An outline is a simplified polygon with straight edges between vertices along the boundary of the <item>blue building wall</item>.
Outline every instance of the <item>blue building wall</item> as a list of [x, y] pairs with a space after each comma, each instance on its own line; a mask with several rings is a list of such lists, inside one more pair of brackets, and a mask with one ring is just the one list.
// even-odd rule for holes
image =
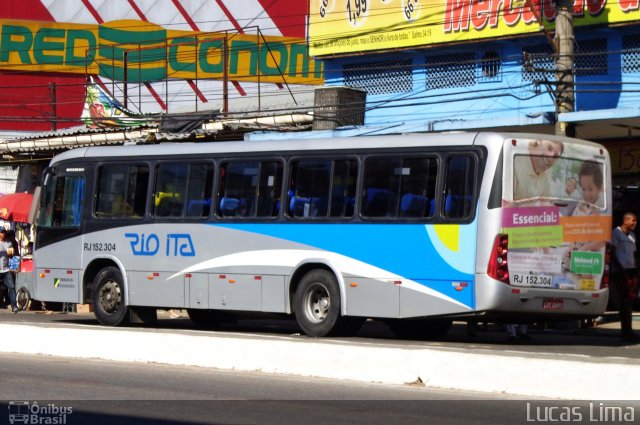
[[[409, 50], [380, 54], [369, 54], [325, 60], [325, 76], [327, 85], [341, 85], [367, 89], [366, 125], [381, 126], [403, 125], [403, 130], [439, 130], [539, 124], [549, 124], [555, 122], [555, 106], [552, 94], [556, 77], [552, 46], [543, 35], [525, 37], [436, 47], [422, 50]], [[622, 27], [575, 28], [575, 69], [576, 111], [590, 111], [637, 106], [640, 97], [640, 25]]]

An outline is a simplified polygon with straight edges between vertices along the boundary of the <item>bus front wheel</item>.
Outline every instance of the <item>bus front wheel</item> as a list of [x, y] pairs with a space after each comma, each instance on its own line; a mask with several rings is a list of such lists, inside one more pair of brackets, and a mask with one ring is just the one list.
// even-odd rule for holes
[[352, 333], [356, 331], [365, 319], [360, 318], [340, 317], [341, 303], [339, 286], [334, 275], [327, 270], [317, 269], [309, 272], [303, 276], [294, 294], [294, 307], [296, 320], [305, 334], [314, 337], [320, 337], [345, 333]]
[[92, 300], [94, 308], [94, 313], [99, 322], [104, 325], [111, 326], [116, 326], [128, 323], [128, 310], [125, 304], [124, 297], [124, 285], [122, 275], [118, 268], [111, 266], [103, 269], [98, 273], [94, 279], [92, 289]]

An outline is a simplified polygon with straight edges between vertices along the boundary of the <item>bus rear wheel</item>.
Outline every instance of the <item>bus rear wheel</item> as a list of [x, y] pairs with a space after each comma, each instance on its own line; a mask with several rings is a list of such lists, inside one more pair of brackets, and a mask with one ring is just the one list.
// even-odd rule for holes
[[317, 337], [341, 335], [356, 332], [365, 319], [357, 317], [341, 317], [341, 303], [339, 286], [333, 273], [326, 270], [318, 269], [311, 271], [304, 275], [294, 295], [294, 307], [296, 319], [303, 332], [309, 336]]
[[110, 266], [103, 269], [98, 273], [94, 279], [92, 287], [92, 300], [94, 308], [94, 313], [99, 322], [104, 325], [111, 326], [118, 326], [128, 323], [128, 309], [125, 304], [124, 295], [124, 282], [120, 271], [117, 267]]

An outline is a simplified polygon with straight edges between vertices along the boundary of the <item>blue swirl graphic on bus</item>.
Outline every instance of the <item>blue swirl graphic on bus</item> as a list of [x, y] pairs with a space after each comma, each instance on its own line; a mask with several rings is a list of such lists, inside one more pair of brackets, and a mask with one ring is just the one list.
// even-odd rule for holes
[[[161, 245], [161, 240], [159, 236], [153, 233], [149, 234], [125, 233], [125, 237], [128, 239], [134, 256], [154, 256], [160, 251]], [[165, 256], [175, 256], [192, 257], [196, 255], [194, 245], [190, 234], [180, 234], [174, 233], [166, 235], [165, 244]]]

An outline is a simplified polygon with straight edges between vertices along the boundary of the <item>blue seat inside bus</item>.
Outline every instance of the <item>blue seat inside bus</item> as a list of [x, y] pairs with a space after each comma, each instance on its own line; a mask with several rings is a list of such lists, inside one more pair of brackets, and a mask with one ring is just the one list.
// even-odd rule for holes
[[444, 210], [445, 216], [450, 217], [456, 218], [463, 217], [469, 214], [470, 203], [472, 202], [472, 195], [454, 195], [450, 194], [445, 197], [445, 203]]
[[186, 216], [193, 217], [199, 217], [208, 216], [212, 204], [211, 199], [192, 200], [193, 199], [188, 202]]
[[307, 209], [307, 216], [309, 207], [310, 199], [306, 197], [301, 197], [293, 196], [290, 201], [289, 209], [291, 214], [296, 217], [305, 217], [305, 209]]
[[366, 188], [365, 205], [365, 215], [373, 217], [384, 217], [394, 212], [395, 202], [395, 196], [390, 190], [378, 188]]
[[403, 216], [416, 217], [425, 217], [425, 210], [429, 200], [426, 196], [408, 193], [401, 198], [400, 209]]
[[219, 211], [222, 216], [234, 216], [239, 215], [241, 209], [246, 203], [244, 199], [241, 199], [229, 197], [222, 197], [220, 200]]
[[326, 212], [328, 203], [326, 198], [318, 197], [304, 197], [292, 196], [290, 202], [289, 209], [291, 214], [296, 217], [305, 217], [326, 216]]
[[335, 217], [349, 217], [353, 216], [355, 204], [355, 197], [345, 195], [345, 189], [342, 187], [337, 187], [333, 189], [331, 197], [331, 207], [330, 216]]

